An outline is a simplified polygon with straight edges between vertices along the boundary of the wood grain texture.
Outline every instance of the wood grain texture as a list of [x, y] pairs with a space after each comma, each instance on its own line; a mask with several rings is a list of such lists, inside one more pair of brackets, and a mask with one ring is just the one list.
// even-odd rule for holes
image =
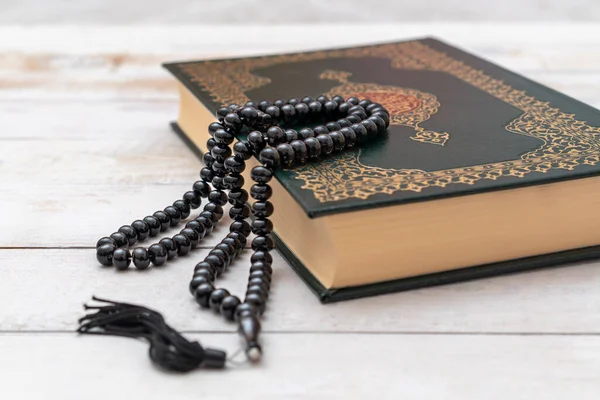
[[226, 23], [248, 24], [267, 23], [282, 24], [313, 23], [328, 24], [346, 22], [380, 22], [449, 21], [539, 21], [550, 20], [593, 21], [600, 17], [600, 6], [593, 0], [571, 0], [567, 2], [559, 0], [507, 0], [500, 2], [469, 0], [432, 0], [425, 2], [417, 2], [406, 0], [380, 0], [370, 3], [371, 7], [364, 7], [365, 3], [357, 0], [307, 0], [299, 4], [287, 1], [267, 0], [183, 0], [174, 5], [157, 0], [129, 1], [126, 8], [119, 0], [88, 0], [84, 2], [67, 2], [59, 0], [5, 0], [0, 3], [0, 23], [37, 24], [41, 23], [62, 24], [112, 24], [116, 23], [135, 24], [159, 23], [176, 25], [183, 23], [209, 24]]
[[[220, 26], [217, 41], [214, 26], [0, 26], [0, 203], [4, 212], [0, 232], [0, 361], [2, 390], [9, 398], [88, 399], [149, 398], [366, 398], [377, 392], [378, 398], [486, 398], [596, 399], [600, 391], [600, 262], [593, 262], [322, 306], [280, 257], [276, 255], [273, 295], [263, 322], [266, 357], [263, 365], [225, 372], [200, 372], [181, 377], [159, 372], [148, 363], [145, 346], [130, 340], [71, 336], [83, 304], [92, 294], [141, 303], [163, 311], [171, 324], [208, 344], [234, 350], [239, 342], [233, 326], [208, 312], [199, 312], [186, 287], [194, 264], [209, 250], [204, 248], [161, 269], [120, 273], [97, 265], [91, 245], [101, 236], [169, 204], [188, 189], [197, 176], [200, 163], [167, 127], [178, 111], [174, 80], [158, 66], [162, 61], [293, 51], [434, 35], [591, 104], [600, 107], [600, 27], [583, 24], [404, 24], [351, 28], [347, 26]], [[152, 1], [115, 10], [113, 2], [69, 3], [70, 11], [64, 14], [56, 1], [0, 2], [0, 22], [120, 21], [136, 9], [137, 22], [176, 20]], [[230, 269], [221, 284], [239, 293], [245, 285], [247, 263], [240, 259]], [[192, 8], [201, 6], [185, 0], [178, 18], [195, 18]], [[225, 224], [202, 246], [210, 246], [227, 229]], [[219, 3], [224, 10], [235, 2]]]

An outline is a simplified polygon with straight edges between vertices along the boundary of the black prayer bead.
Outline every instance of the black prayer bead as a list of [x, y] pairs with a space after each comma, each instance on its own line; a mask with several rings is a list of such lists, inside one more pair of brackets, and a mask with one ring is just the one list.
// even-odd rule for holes
[[233, 232], [239, 232], [245, 236], [249, 235], [251, 231], [251, 227], [247, 221], [233, 221], [230, 226], [230, 231]]
[[245, 141], [239, 141], [234, 144], [233, 150], [235, 154], [240, 157], [244, 160], [248, 160], [252, 155], [252, 149], [250, 143]]
[[252, 285], [247, 287], [246, 292], [246, 296], [250, 295], [251, 294], [257, 294], [265, 298], [266, 300], [268, 297], [268, 290], [264, 289], [262, 286], [256, 285]]
[[348, 127], [349, 127], [353, 124], [345, 118], [344, 118], [336, 121], [337, 124], [340, 125], [341, 128]]
[[321, 102], [319, 103], [324, 104], [329, 101], [329, 98], [323, 95], [321, 95], [316, 98], [316, 101]]
[[115, 267], [119, 270], [126, 270], [129, 266], [131, 262], [131, 254], [129, 250], [123, 248], [119, 248], [114, 251], [113, 256], [113, 263]]
[[334, 101], [326, 101], [328, 102], [324, 103], [324, 108], [325, 114], [327, 117], [331, 117], [335, 115], [337, 113], [338, 107], [338, 103]]
[[251, 246], [253, 250], [270, 250], [274, 248], [275, 247], [273, 239], [269, 236], [265, 236], [258, 236], [254, 237]]
[[303, 141], [307, 149], [307, 153], [309, 158], [316, 158], [320, 156], [321, 152], [321, 146], [319, 141], [315, 138], [309, 138]]
[[276, 121], [280, 118], [281, 112], [280, 107], [275, 105], [271, 106], [270, 106], [265, 109], [265, 113], [271, 117], [274, 121]]
[[285, 129], [286, 141], [289, 142], [290, 142], [294, 140], [297, 140], [299, 136], [298, 137], [298, 132], [294, 129], [287, 129], [286, 131]]
[[[211, 151], [211, 153], [215, 159], [215, 163], [217, 161], [222, 161], [226, 158], [230, 156], [232, 153], [232, 151], [230, 147], [226, 145], [222, 144], [216, 144]], [[214, 163], [213, 164], [213, 170], [215, 170]]]
[[184, 256], [184, 255], [188, 254], [191, 248], [191, 240], [185, 235], [181, 234], [178, 234], [173, 237], [173, 241], [174, 241], [177, 247], [177, 255], [180, 256]]
[[191, 245], [191, 249], [195, 249], [198, 245], [200, 240], [200, 237], [196, 231], [190, 228], [185, 228], [181, 230], [180, 235], [184, 235], [190, 239]]
[[256, 123], [258, 116], [258, 111], [253, 107], [248, 106], [248, 103], [246, 108], [245, 106], [239, 113], [240, 118], [241, 117], [242, 122], [250, 126], [252, 126]]
[[333, 132], [329, 135], [333, 141], [334, 149], [334, 151], [339, 151], [343, 149], [345, 145], [345, 139], [343, 134], [338, 131], [339, 132]]
[[315, 137], [315, 132], [310, 128], [302, 128], [298, 133], [298, 138], [296, 139], [302, 140], [306, 140], [306, 139], [311, 137]]
[[128, 245], [130, 246], [134, 245], [137, 241], [137, 232], [132, 226], [128, 225], [124, 225], [119, 228], [118, 232], [122, 233], [126, 236], [128, 241]]
[[358, 105], [359, 101], [359, 99], [355, 97], [350, 97], [345, 101], [353, 105]]
[[215, 161], [215, 157], [209, 152], [208, 152], [203, 155], [202, 160], [205, 165], [206, 166], [212, 168], [212, 165]]
[[295, 119], [296, 115], [296, 111], [294, 106], [289, 104], [288, 104], [281, 106], [281, 112], [284, 123], [289, 124], [293, 123]]
[[341, 128], [340, 124], [336, 122], [329, 122], [324, 126], [330, 131], [328, 132], [337, 131], [341, 129]]
[[233, 238], [239, 241], [243, 249], [245, 247], [247, 240], [247, 236], [242, 233], [239, 231], [232, 231], [226, 236], [229, 238]]
[[360, 144], [366, 142], [368, 138], [368, 133], [366, 128], [361, 124], [355, 124], [350, 127], [355, 133], [356, 135], [356, 140], [358, 144]]
[[[215, 131], [219, 129], [223, 129], [225, 127], [220, 123], [216, 122], [212, 122], [214, 123], [209, 124], [208, 129], [209, 134], [213, 135]], [[217, 112], [217, 116], [219, 113], [219, 109]], [[224, 115], [223, 116], [224, 118]]]
[[345, 101], [343, 97], [339, 95], [337, 95], [335, 96], [331, 99], [339, 104], [343, 103]]
[[259, 314], [263, 314], [265, 309], [266, 303], [266, 297], [258, 294], [256, 293], [251, 293], [246, 296], [246, 297], [244, 301], [245, 303], [253, 305], [258, 311]]
[[238, 323], [240, 319], [245, 316], [254, 316], [258, 313], [256, 312], [258, 311], [254, 305], [246, 303], [241, 303], [241, 304], [237, 306], [234, 315], [234, 320]]
[[209, 305], [212, 310], [218, 312], [220, 308], [222, 302], [224, 298], [230, 295], [230, 294], [226, 289], [220, 288], [219, 289], [215, 289], [211, 294], [209, 300]]
[[214, 138], [209, 138], [207, 141], [207, 147], [208, 151], [211, 151], [216, 144], [216, 140], [215, 142]]
[[367, 138], [370, 140], [375, 138], [378, 136], [379, 130], [377, 126], [372, 120], [366, 119], [360, 122], [360, 124], [364, 126], [367, 131]]
[[385, 132], [386, 128], [386, 126], [385, 122], [381, 117], [377, 116], [371, 116], [367, 119], [373, 122], [377, 125], [378, 131], [380, 134]]
[[[197, 278], [204, 278], [205, 281], [212, 282], [216, 279], [216, 271], [207, 263], [203, 261], [202, 263], [210, 266], [207, 268], [200, 268], [196, 270], [195, 270], [193, 278], [190, 283], [191, 285], [195, 278], [197, 283], [200, 280]], [[200, 282], [195, 286], [197, 286], [202, 282]]]
[[294, 141], [290, 143], [294, 151], [296, 161], [301, 163], [305, 162], [308, 153], [307, 150], [306, 146], [303, 141], [299, 140]]
[[170, 218], [170, 226], [173, 227], [179, 224], [179, 223], [181, 219], [181, 214], [179, 210], [173, 206], [169, 206], [165, 207], [164, 211]]
[[203, 276], [194, 276], [191, 280], [188, 287], [191, 294], [194, 294], [196, 290], [199, 286], [203, 284], [208, 283], [212, 284], [213, 281]]
[[368, 99], [364, 99], [360, 101], [358, 105], [364, 108], [365, 109], [370, 105], [372, 104], [372, 101]]
[[206, 204], [204, 208], [204, 211], [208, 211], [213, 213], [216, 217], [217, 220], [220, 220], [224, 214], [224, 212], [223, 207], [211, 202], [207, 204]]
[[172, 238], [164, 238], [159, 241], [159, 244], [163, 245], [167, 251], [167, 260], [170, 260], [176, 257], [177, 253], [177, 246]]
[[242, 126], [242, 122], [240, 116], [235, 113], [229, 113], [224, 117], [223, 121], [225, 126], [237, 132], [241, 127]]
[[152, 215], [156, 218], [157, 218], [161, 225], [160, 230], [162, 232], [166, 230], [170, 225], [171, 219], [164, 211], [157, 211]]
[[253, 263], [259, 261], [266, 262], [264, 263], [272, 264], [273, 260], [272, 257], [269, 252], [261, 251], [256, 251], [252, 254], [251, 258], [251, 262]]
[[259, 157], [259, 161], [266, 167], [271, 168], [275, 168], [279, 166], [281, 162], [280, 156], [277, 150], [269, 147], [268, 147], [260, 151]]
[[316, 125], [313, 129], [315, 136], [317, 136], [321, 134], [329, 134], [329, 130], [323, 125], [318, 125], [317, 127]]
[[201, 307], [205, 308], [209, 308], [209, 300], [210, 296], [214, 289], [214, 286], [210, 283], [203, 283], [198, 286], [194, 292], [194, 296], [197, 302]]
[[233, 246], [235, 252], [235, 256], [239, 255], [243, 247], [241, 243], [237, 238], [231, 237], [227, 237], [221, 241], [223, 242], [221, 243], [225, 243], [230, 245]]
[[127, 245], [128, 244], [128, 240], [126, 236], [122, 233], [120, 232], [116, 232], [110, 235], [110, 237], [115, 241], [116, 245], [116, 247], [122, 247]]
[[248, 201], [248, 194], [246, 190], [239, 188], [238, 189], [234, 189], [229, 191], [228, 198], [229, 203], [233, 205], [242, 204], [243, 204]]
[[229, 215], [231, 219], [238, 220], [242, 220], [248, 218], [250, 215], [250, 209], [248, 205], [247, 204], [243, 204], [242, 206], [231, 207], [229, 210]]
[[314, 101], [308, 104], [309, 108], [312, 114], [316, 116], [316, 115], [320, 114], [322, 109], [322, 105], [321, 103], [317, 101]]
[[224, 263], [224, 267], [226, 268], [230, 263], [232, 259], [230, 254], [225, 251], [221, 249], [217, 249], [215, 248], [209, 252], [209, 255], [213, 255], [218, 257], [222, 259]]
[[210, 254], [205, 257], [204, 261], [211, 265], [215, 270], [218, 274], [220, 274], [225, 270], [226, 264], [224, 259], [214, 254]]
[[223, 179], [225, 186], [231, 189], [238, 189], [243, 187], [245, 182], [244, 177], [241, 175], [226, 175]]
[[137, 269], [142, 270], [147, 269], [150, 264], [150, 260], [148, 252], [145, 248], [139, 247], [132, 250], [132, 257], [134, 265]]
[[109, 237], [104, 237], [100, 239], [99, 239], [96, 245], [97, 249], [98, 248], [105, 244], [110, 244], [116, 247], [116, 241], [113, 239]]
[[[217, 109], [216, 115], [218, 119], [223, 120], [224, 117], [230, 112], [229, 108], [225, 107], [224, 107]], [[210, 130], [209, 131], [210, 133]]]
[[269, 145], [274, 146], [280, 143], [285, 140], [286, 136], [284, 131], [283, 130], [283, 129], [278, 126], [271, 126], [267, 131], [266, 135]]
[[96, 253], [96, 257], [100, 264], [107, 266], [113, 265], [113, 255], [116, 249], [115, 245], [108, 243], [106, 243], [97, 248]]
[[204, 226], [206, 231], [206, 235], [210, 234], [212, 231], [214, 227], [214, 222], [213, 224], [212, 219], [204, 216], [200, 216], [195, 219], [195, 220], [199, 222]]
[[333, 139], [327, 134], [321, 134], [316, 138], [320, 144], [321, 150], [321, 154], [324, 155], [332, 154], [334, 147]]
[[185, 227], [188, 228], [192, 229], [198, 234], [200, 239], [202, 239], [206, 234], [206, 229], [203, 224], [195, 220], [194, 220], [187, 222]]
[[345, 118], [353, 124], [359, 123], [362, 119], [359, 117], [355, 115], [349, 115]]
[[184, 201], [189, 204], [190, 208], [192, 209], [196, 209], [200, 207], [201, 203], [201, 197], [197, 192], [193, 191], [187, 191], [182, 197], [183, 201]]
[[168, 256], [166, 247], [161, 244], [152, 244], [148, 249], [149, 258], [153, 265], [158, 266], [163, 266], [166, 261]]
[[258, 103], [258, 109], [264, 112], [265, 111], [267, 107], [269, 107], [271, 103], [268, 101], [264, 100]]
[[218, 213], [213, 211], [207, 210], [207, 207], [214, 203], [208, 203], [205, 207], [205, 211], [204, 211], [199, 215], [208, 218], [213, 224], [214, 226], [217, 223], [222, 215], [222, 212]]
[[136, 232], [137, 232], [138, 238], [139, 241], [146, 240], [150, 234], [150, 228], [147, 223], [139, 219], [132, 222], [131, 225]]
[[221, 206], [227, 204], [227, 195], [224, 191], [218, 190], [214, 190], [210, 192], [208, 197], [209, 201]]
[[222, 242], [218, 244], [217, 244], [214, 249], [217, 250], [221, 250], [229, 254], [231, 261], [237, 255], [235, 247], [231, 244], [223, 242]]
[[215, 190], [222, 190], [226, 189], [226, 185], [224, 181], [224, 176], [227, 175], [223, 172], [224, 173], [220, 174], [222, 176], [214, 176], [211, 182]]
[[256, 235], [265, 235], [270, 233], [273, 229], [273, 224], [271, 220], [270, 219], [262, 218], [258, 218], [253, 221], [251, 226], [252, 228], [252, 232]]
[[229, 320], [233, 321], [234, 319], [236, 309], [241, 303], [240, 299], [235, 296], [230, 295], [222, 299], [220, 306], [219, 311], [222, 316]]
[[273, 174], [271, 170], [265, 167], [261, 166], [255, 166], [251, 171], [251, 179], [258, 183], [268, 183], [271, 179]]
[[160, 231], [161, 227], [161, 223], [160, 222], [156, 217], [152, 216], [148, 216], [143, 219], [143, 221], [148, 225], [149, 229], [149, 236], [152, 237], [157, 236]]
[[253, 262], [250, 268], [250, 273], [257, 271], [264, 271], [270, 275], [271, 275], [273, 271], [271, 266], [270, 263], [268, 263], [261, 261], [255, 261], [257, 262]]
[[204, 181], [209, 182], [211, 181], [215, 174], [211, 167], [210, 167], [206, 166], [208, 167], [203, 167], [200, 172], [200, 176]]
[[346, 147], [352, 147], [356, 144], [357, 140], [357, 136], [355, 131], [352, 128], [348, 127], [344, 127], [339, 131], [344, 137], [346, 145]]
[[262, 270], [251, 271], [249, 277], [249, 282], [253, 279], [259, 278], [266, 282], [270, 284], [272, 278], [270, 273], [266, 271]]
[[298, 120], [302, 122], [307, 120], [309, 116], [310, 112], [310, 109], [307, 104], [303, 103], [300, 103], [295, 105], [296, 115]]
[[181, 218], [181, 219], [185, 219], [190, 216], [191, 209], [189, 204], [182, 200], [177, 200], [173, 203], [173, 207], [174, 207], [180, 212]]
[[258, 152], [263, 149], [266, 145], [266, 141], [264, 138], [262, 133], [258, 131], [253, 131], [249, 133], [247, 138], [249, 142], [252, 146], [254, 151]]
[[294, 151], [291, 145], [287, 143], [282, 143], [277, 146], [276, 150], [279, 154], [280, 162], [285, 166], [291, 165], [293, 163], [295, 155]]
[[209, 191], [210, 193], [210, 187], [207, 182], [199, 180], [200, 181], [197, 181], [193, 184], [192, 189], [197, 195], [203, 198], [207, 198]]
[[273, 105], [279, 108], [280, 108], [288, 102], [284, 99], [278, 99], [273, 102]]
[[272, 189], [269, 185], [265, 184], [256, 184], [251, 187], [250, 192], [253, 199], [258, 200], [268, 200], [272, 195]]
[[287, 103], [294, 106], [298, 104], [299, 102], [300, 101], [296, 98], [293, 98], [289, 99]]
[[386, 129], [389, 125], [390, 121], [389, 118], [389, 114], [383, 111], [379, 111], [381, 112], [375, 112], [370, 116], [375, 117], [379, 117], [384, 121]]
[[258, 218], [265, 218], [271, 216], [274, 210], [273, 204], [268, 201], [257, 201], [253, 203], [252, 207], [253, 215]]
[[226, 145], [232, 144], [235, 139], [235, 136], [231, 133], [227, 131], [224, 129], [220, 129], [215, 132], [214, 133], [214, 138], [217, 143], [221, 145], [225, 144]]

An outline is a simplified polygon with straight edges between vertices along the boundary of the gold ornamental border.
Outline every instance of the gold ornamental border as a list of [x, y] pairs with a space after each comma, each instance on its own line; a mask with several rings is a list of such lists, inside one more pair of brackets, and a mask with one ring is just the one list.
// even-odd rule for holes
[[504, 176], [522, 177], [532, 172], [545, 173], [552, 169], [572, 170], [580, 164], [594, 165], [600, 161], [600, 128], [587, 125], [584, 121], [576, 120], [573, 114], [567, 114], [499, 80], [493, 78], [418, 41], [367, 47], [242, 59], [184, 64], [180, 66], [183, 73], [211, 94], [217, 103], [241, 103], [249, 100], [244, 92], [270, 83], [269, 78], [253, 75], [253, 70], [283, 63], [290, 63], [335, 58], [354, 58], [373, 57], [390, 59], [393, 67], [400, 69], [438, 71], [447, 73], [523, 111], [522, 115], [505, 126], [507, 131], [540, 139], [543, 144], [538, 148], [523, 155], [518, 159], [488, 164], [434, 171], [425, 171], [413, 169], [387, 169], [363, 165], [360, 161], [360, 150], [344, 153], [319, 163], [309, 164], [293, 170], [297, 178], [305, 181], [303, 188], [312, 190], [315, 197], [321, 202], [337, 201], [352, 198], [364, 199], [376, 193], [392, 194], [397, 191], [408, 191], [419, 192], [428, 187], [444, 187], [454, 183], [472, 184], [483, 179], [495, 180]]

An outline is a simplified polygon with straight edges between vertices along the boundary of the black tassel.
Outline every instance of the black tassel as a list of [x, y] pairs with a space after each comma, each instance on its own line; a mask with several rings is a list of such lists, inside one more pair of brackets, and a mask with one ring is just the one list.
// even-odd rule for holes
[[120, 303], [98, 298], [93, 295], [92, 300], [107, 304], [99, 306], [92, 306], [84, 305], [84, 310], [96, 310], [96, 312], [88, 314], [79, 319], [79, 327], [76, 332], [83, 334], [93, 334], [119, 336], [146, 339], [150, 345], [149, 354], [152, 361], [164, 369], [179, 372], [188, 372], [200, 367], [213, 368], [224, 368], [226, 359], [226, 353], [220, 350], [204, 348], [197, 342], [190, 342], [166, 323], [162, 315], [158, 312], [142, 306], [124, 303]]

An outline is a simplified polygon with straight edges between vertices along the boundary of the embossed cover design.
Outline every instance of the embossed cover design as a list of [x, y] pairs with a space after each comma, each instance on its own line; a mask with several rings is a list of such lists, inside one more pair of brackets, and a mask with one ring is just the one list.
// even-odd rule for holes
[[278, 172], [276, 177], [311, 217], [338, 212], [495, 190], [589, 176], [600, 172], [600, 112], [566, 96], [434, 39], [424, 39], [363, 47], [250, 58], [166, 64], [167, 68], [213, 112], [221, 105], [255, 100], [311, 96], [320, 94], [367, 97], [384, 104], [392, 114], [389, 133], [379, 140], [318, 162]]

